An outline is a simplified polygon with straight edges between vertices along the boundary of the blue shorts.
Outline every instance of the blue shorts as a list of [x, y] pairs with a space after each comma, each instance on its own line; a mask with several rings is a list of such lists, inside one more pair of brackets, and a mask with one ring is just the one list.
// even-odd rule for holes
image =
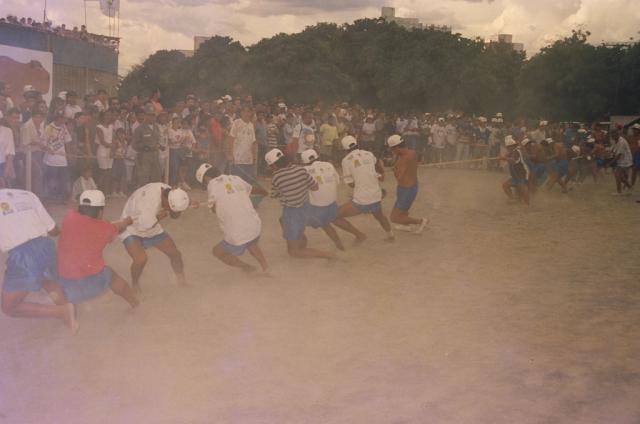
[[381, 203], [380, 201], [370, 204], [366, 205], [362, 205], [352, 201], [352, 205], [361, 213], [365, 214], [370, 213], [375, 213], [381, 210]]
[[411, 207], [417, 195], [418, 191], [418, 185], [410, 187], [404, 187], [398, 186], [396, 193], [396, 201], [393, 208], [403, 211], [407, 212]]
[[223, 240], [220, 244], [226, 252], [234, 256], [239, 256], [243, 254], [247, 249], [250, 246], [257, 243], [259, 240], [259, 236], [253, 240], [248, 242], [241, 245], [233, 245]]
[[169, 236], [165, 231], [157, 235], [147, 238], [134, 235], [130, 235], [123, 240], [125, 246], [134, 241], [140, 241], [142, 244], [144, 249], [146, 250], [156, 245], [162, 241], [169, 238]]
[[531, 171], [538, 181], [542, 180], [546, 171], [546, 167], [545, 167], [544, 163], [536, 163], [532, 162], [531, 165]]
[[639, 150], [637, 151], [636, 151], [633, 157], [633, 167], [636, 169], [640, 169], [640, 150]]
[[568, 160], [564, 159], [566, 160], [557, 160], [551, 161], [551, 169], [561, 177], [567, 176], [569, 168], [569, 164]]
[[305, 206], [297, 208], [289, 207], [284, 207], [280, 221], [283, 229], [283, 238], [288, 241], [300, 240], [304, 234], [306, 223], [306, 216], [305, 212], [308, 206], [305, 203]]
[[71, 279], [58, 278], [58, 283], [63, 289], [68, 302], [75, 304], [94, 298], [103, 293], [110, 285], [112, 277], [112, 272], [108, 267], [104, 267], [103, 270], [96, 274], [78, 279], [73, 280]]
[[28, 241], [16, 247], [9, 251], [4, 276], [3, 291], [10, 292], [16, 292], [39, 291], [42, 287], [43, 280], [50, 280], [55, 281], [57, 278], [57, 270], [56, 249], [55, 242], [47, 237], [39, 237]]
[[338, 207], [336, 202], [331, 204], [323, 207], [311, 205], [308, 206], [306, 211], [307, 225], [313, 228], [321, 228], [325, 227], [332, 222], [337, 218]]

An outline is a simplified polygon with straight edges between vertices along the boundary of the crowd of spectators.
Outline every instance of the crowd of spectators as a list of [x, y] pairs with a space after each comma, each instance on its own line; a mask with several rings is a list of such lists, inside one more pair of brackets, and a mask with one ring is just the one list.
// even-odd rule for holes
[[[548, 140], [563, 146], [571, 157], [581, 156], [575, 149], [592, 152], [594, 144], [604, 162], [613, 144], [605, 127], [598, 124], [550, 123], [544, 121], [506, 120], [501, 112], [492, 117], [472, 116], [461, 113], [390, 113], [345, 102], [331, 104], [287, 105], [282, 97], [256, 103], [250, 95], [233, 97], [229, 95], [216, 99], [199, 99], [192, 93], [174, 104], [165, 104], [158, 89], [149, 96], [136, 96], [126, 99], [111, 97], [103, 90], [80, 97], [72, 91], [62, 92], [48, 104], [28, 85], [19, 107], [10, 107], [17, 102], [0, 91], [0, 114], [4, 115], [3, 121], [6, 146], [9, 132], [13, 134], [14, 158], [12, 169], [0, 169], [5, 185], [24, 188], [26, 180], [25, 155], [31, 155], [31, 190], [47, 201], [67, 201], [94, 184], [109, 196], [123, 197], [136, 188], [153, 181], [163, 181], [189, 191], [194, 183], [193, 174], [200, 164], [208, 161], [223, 172], [237, 175], [254, 184], [259, 176], [268, 173], [263, 154], [273, 148], [279, 148], [296, 161], [306, 149], [315, 148], [323, 160], [339, 165], [344, 154], [339, 141], [348, 134], [356, 137], [362, 149], [370, 151], [391, 166], [394, 157], [384, 143], [391, 134], [399, 134], [423, 164], [453, 162], [458, 166], [505, 171], [505, 163], [495, 159], [505, 154], [505, 136], [521, 142], [526, 139], [544, 145], [551, 161], [554, 154]], [[628, 135], [633, 155], [638, 149], [640, 125]], [[0, 154], [0, 164], [7, 161]], [[585, 168], [582, 177], [591, 171]]]
[[65, 24], [58, 25], [54, 25], [51, 21], [47, 20], [41, 22], [31, 18], [19, 17], [11, 15], [5, 17], [0, 19], [0, 24], [8, 24], [25, 27], [39, 31], [52, 33], [64, 37], [77, 39], [93, 43], [102, 46], [111, 48], [117, 51], [119, 47], [119, 39], [115, 37], [110, 37], [97, 34], [89, 33], [85, 25], [79, 27], [75, 26], [69, 30]]

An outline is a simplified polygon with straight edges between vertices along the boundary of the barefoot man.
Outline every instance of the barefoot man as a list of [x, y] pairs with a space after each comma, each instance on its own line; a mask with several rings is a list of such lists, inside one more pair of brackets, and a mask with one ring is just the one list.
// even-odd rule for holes
[[501, 157], [501, 160], [507, 161], [510, 175], [510, 178], [503, 183], [503, 190], [509, 199], [515, 199], [512, 190], [515, 188], [520, 198], [525, 205], [530, 206], [529, 189], [529, 184], [530, 172], [526, 164], [523, 153], [515, 139], [510, 135], [505, 138], [505, 146], [507, 150], [507, 155]]
[[136, 190], [129, 198], [124, 207], [121, 218], [125, 219], [129, 216], [133, 221], [120, 236], [128, 253], [132, 259], [131, 270], [132, 285], [134, 290], [140, 292], [139, 280], [147, 261], [147, 256], [145, 250], [154, 247], [164, 253], [170, 260], [172, 268], [175, 272], [178, 284], [186, 285], [182, 255], [171, 238], [164, 230], [160, 224], [161, 220], [169, 216], [173, 219], [177, 219], [190, 205], [189, 195], [181, 189], [173, 189], [168, 185], [161, 183], [149, 183]]
[[385, 241], [393, 241], [395, 238], [389, 222], [383, 213], [381, 204], [382, 192], [379, 182], [384, 179], [384, 170], [382, 162], [375, 157], [372, 153], [358, 148], [357, 140], [352, 136], [346, 136], [341, 140], [342, 148], [348, 152], [342, 162], [343, 178], [344, 182], [354, 189], [353, 200], [339, 207], [338, 216], [342, 218], [371, 213], [379, 223], [386, 233]]
[[255, 267], [244, 262], [238, 258], [247, 250], [257, 260], [263, 271], [267, 271], [267, 263], [258, 243], [261, 232], [261, 221], [251, 201], [252, 185], [236, 175], [221, 175], [218, 169], [209, 164], [202, 164], [196, 172], [196, 180], [206, 188], [208, 196], [208, 205], [212, 212], [217, 215], [219, 224], [224, 236], [223, 240], [213, 248], [213, 255], [225, 264], [242, 269], [246, 272], [253, 272]]
[[[428, 222], [427, 218], [416, 219], [409, 216], [409, 210], [414, 202], [418, 192], [418, 182], [417, 173], [418, 163], [416, 151], [408, 148], [400, 135], [391, 135], [387, 141], [387, 143], [396, 157], [394, 172], [397, 182], [397, 189], [396, 200], [390, 216], [390, 221], [396, 224], [394, 229], [405, 231], [413, 231], [417, 234], [421, 234], [424, 230]], [[414, 230], [410, 225], [415, 225], [418, 227]]]
[[356, 243], [360, 243], [366, 239], [365, 235], [357, 229], [344, 218], [337, 218], [338, 209], [337, 204], [337, 188], [340, 178], [334, 167], [331, 163], [318, 160], [319, 156], [315, 150], [309, 149], [301, 153], [301, 159], [307, 171], [318, 185], [318, 191], [310, 191], [310, 202], [307, 212], [307, 224], [313, 228], [322, 228], [340, 251], [345, 249], [336, 231], [331, 224], [333, 224], [356, 237]]
[[[0, 189], [0, 250], [8, 253], [1, 295], [1, 311], [10, 317], [53, 318], [61, 319], [74, 333], [79, 328], [75, 316], [74, 304], [67, 303], [62, 290], [54, 281], [57, 277], [56, 272], [56, 244], [46, 235], [55, 236], [59, 234], [58, 228], [37, 197], [32, 192], [10, 189]], [[50, 305], [26, 302], [25, 298], [31, 292], [36, 292], [44, 287], [56, 304]]]
[[106, 265], [103, 256], [103, 249], [115, 239], [119, 233], [133, 222], [129, 217], [113, 223], [103, 220], [103, 214], [105, 203], [105, 197], [102, 191], [96, 190], [86, 190], [79, 196], [79, 205], [77, 210], [71, 209], [67, 212], [63, 220], [58, 246], [58, 281], [64, 291], [66, 299], [74, 305], [95, 297], [103, 293], [108, 287], [116, 294], [124, 299], [132, 307], [136, 307], [139, 303], [134, 292], [125, 280], [112, 269]]
[[282, 207], [282, 214], [280, 221], [283, 231], [283, 237], [286, 241], [289, 255], [295, 258], [318, 258], [333, 259], [335, 254], [307, 247], [307, 239], [304, 233], [306, 224], [306, 211], [308, 207], [309, 190], [318, 191], [318, 185], [305, 169], [292, 163], [291, 159], [283, 154], [279, 149], [272, 149], [265, 156], [265, 161], [273, 172], [272, 179], [272, 189], [271, 196], [280, 200]]

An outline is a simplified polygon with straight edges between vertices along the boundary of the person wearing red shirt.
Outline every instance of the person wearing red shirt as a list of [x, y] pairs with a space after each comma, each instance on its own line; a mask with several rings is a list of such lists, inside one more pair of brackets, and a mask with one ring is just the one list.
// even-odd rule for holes
[[103, 249], [116, 238], [119, 233], [132, 223], [132, 219], [128, 217], [119, 221], [112, 223], [102, 219], [105, 202], [105, 195], [100, 190], [87, 190], [80, 195], [78, 211], [71, 209], [64, 216], [58, 247], [58, 281], [70, 303], [77, 304], [95, 297], [104, 292], [108, 285], [114, 293], [127, 301], [132, 307], [136, 307], [139, 303], [134, 292], [126, 281], [105, 264], [103, 257]]

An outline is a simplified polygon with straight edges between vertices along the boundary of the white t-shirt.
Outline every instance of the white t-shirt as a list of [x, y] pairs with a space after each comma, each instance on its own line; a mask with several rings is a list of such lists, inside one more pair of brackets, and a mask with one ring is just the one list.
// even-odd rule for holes
[[132, 225], [128, 226], [121, 236], [123, 240], [130, 235], [135, 235], [140, 237], [149, 238], [160, 234], [164, 231], [157, 218], [157, 214], [162, 210], [162, 189], [171, 188], [170, 186], [163, 183], [156, 182], [144, 185], [131, 194], [125, 205], [121, 216], [122, 218], [131, 217], [134, 221]]
[[355, 183], [353, 201], [358, 204], [363, 205], [369, 205], [381, 201], [382, 197], [382, 192], [379, 185], [378, 174], [375, 168], [377, 161], [376, 157], [370, 152], [357, 149], [348, 154], [342, 161], [343, 179], [345, 183]]
[[43, 161], [45, 165], [55, 167], [63, 167], [67, 166], [67, 162], [65, 144], [71, 142], [72, 138], [67, 129], [66, 126], [58, 127], [52, 122], [45, 128], [44, 135], [44, 141], [48, 148], [52, 150], [52, 153], [46, 152]]
[[100, 100], [96, 100], [94, 103], [94, 106], [97, 108], [98, 112], [103, 112], [107, 110], [106, 105], [101, 102]]
[[[111, 125], [106, 126], [102, 125], [97, 125], [97, 128], [101, 130], [103, 135], [103, 140], [105, 144], [111, 145], [113, 140], [113, 125], [109, 124]], [[111, 148], [103, 146], [99, 141], [97, 130], [96, 132], [95, 143], [98, 145], [96, 153], [96, 156], [102, 158], [107, 158], [111, 157]]]
[[21, 126], [20, 135], [21, 141], [21, 145], [26, 149], [32, 151], [42, 151], [42, 139], [44, 131], [44, 122], [41, 123], [38, 129], [33, 121], [34, 120], [30, 119]]
[[11, 129], [4, 126], [0, 126], [0, 163], [6, 162], [6, 157], [10, 155], [15, 157], [15, 147], [13, 133]]
[[215, 206], [215, 212], [226, 242], [232, 245], [239, 246], [254, 240], [261, 234], [261, 221], [251, 201], [250, 196], [252, 186], [239, 177], [230, 175], [222, 175], [210, 181], [207, 187], [209, 208]]
[[12, 189], [0, 189], [0, 250], [6, 252], [28, 241], [45, 235], [55, 227], [55, 223], [42, 204], [36, 195], [28, 191]]
[[431, 136], [433, 144], [435, 148], [444, 148], [445, 146], [447, 134], [446, 128], [442, 125], [434, 124], [431, 128]]
[[298, 139], [298, 149], [297, 153], [300, 154], [305, 151], [314, 147], [315, 141], [315, 133], [313, 127], [310, 126], [303, 123], [300, 123], [294, 127], [292, 137]]
[[317, 183], [319, 188], [317, 191], [310, 191], [310, 204], [314, 206], [322, 207], [330, 205], [337, 201], [337, 186], [340, 180], [340, 177], [332, 164], [327, 162], [319, 161], [315, 161], [311, 165], [305, 166], [306, 170]]
[[457, 130], [455, 126], [451, 124], [449, 124], [445, 127], [446, 135], [446, 142], [452, 145], [456, 145], [457, 143]]
[[240, 119], [236, 119], [233, 123], [230, 132], [230, 136], [234, 138], [233, 148], [234, 164], [253, 164], [253, 146], [256, 141], [255, 130], [253, 125], [251, 122], [247, 123]]
[[617, 163], [617, 166], [622, 167], [629, 167], [633, 165], [633, 160], [630, 148], [628, 143], [626, 139], [620, 136], [618, 140], [612, 149], [616, 157], [621, 154], [621, 156]]
[[74, 119], [76, 114], [80, 112], [82, 112], [82, 108], [78, 105], [69, 105], [67, 104], [64, 109], [64, 114], [65, 118], [70, 119]]

